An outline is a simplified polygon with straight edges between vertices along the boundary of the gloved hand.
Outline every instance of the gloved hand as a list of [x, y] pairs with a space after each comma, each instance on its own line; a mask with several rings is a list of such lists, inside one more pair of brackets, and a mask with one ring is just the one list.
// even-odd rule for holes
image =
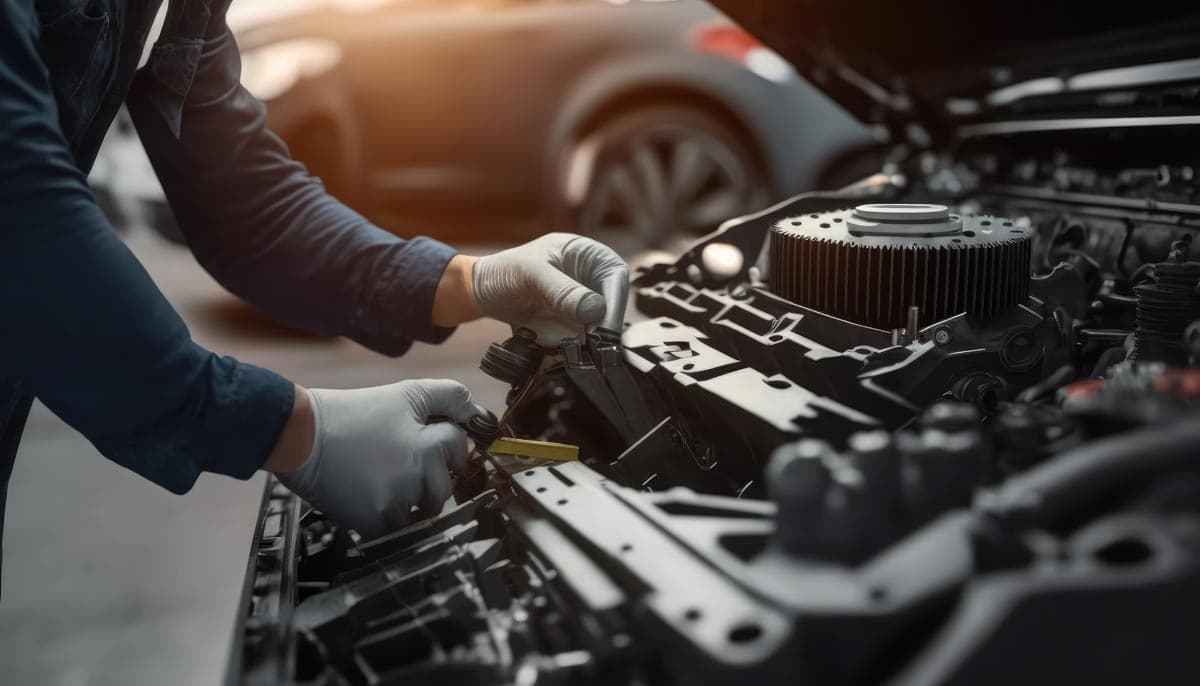
[[277, 474], [280, 481], [339, 525], [353, 529], [369, 540], [400, 528], [410, 521], [412, 506], [419, 506], [427, 513], [438, 513], [451, 494], [449, 468], [464, 469], [467, 459], [467, 438], [463, 430], [450, 421], [429, 422], [438, 417], [466, 423], [477, 411], [466, 386], [451, 380], [409, 380], [384, 386], [349, 390], [308, 389], [315, 420], [315, 439], [312, 453], [297, 471]]
[[628, 268], [622, 259], [610, 248], [592, 239], [565, 233], [551, 233], [520, 246], [478, 259], [472, 269], [472, 288], [476, 306], [482, 314], [509, 324], [514, 328], [527, 327], [537, 334], [539, 344], [554, 347], [561, 339], [576, 335], [588, 324], [598, 324], [619, 333], [622, 329], [629, 285]]

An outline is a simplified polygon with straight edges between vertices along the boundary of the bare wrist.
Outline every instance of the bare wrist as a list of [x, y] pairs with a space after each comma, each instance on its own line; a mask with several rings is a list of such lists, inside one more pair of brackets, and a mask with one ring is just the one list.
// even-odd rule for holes
[[293, 472], [300, 468], [312, 452], [315, 439], [315, 417], [308, 393], [303, 387], [296, 385], [292, 411], [272, 451], [263, 465], [263, 469], [278, 473]]
[[437, 327], [452, 327], [480, 317], [473, 293], [472, 272], [477, 257], [460, 254], [451, 258], [440, 279], [433, 303], [432, 321]]

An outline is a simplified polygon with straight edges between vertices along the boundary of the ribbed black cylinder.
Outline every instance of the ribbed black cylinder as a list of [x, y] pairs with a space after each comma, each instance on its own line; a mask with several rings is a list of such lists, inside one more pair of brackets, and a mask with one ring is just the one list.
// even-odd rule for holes
[[1200, 317], [1200, 298], [1197, 294], [1197, 284], [1200, 280], [1200, 262], [1168, 261], [1154, 265], [1155, 282], [1134, 287], [1137, 304], [1134, 344], [1128, 359], [1143, 361], [1156, 361], [1179, 366], [1187, 365], [1188, 361], [1184, 345], [1184, 332], [1190, 323]]
[[858, 235], [849, 227], [850, 209], [789, 218], [776, 224], [771, 235], [769, 283], [773, 293], [796, 303], [853, 322], [885, 330], [904, 327], [909, 306], [920, 307], [919, 323], [923, 326], [964, 312], [983, 321], [1026, 301], [1029, 292], [1030, 234], [1004, 218], [962, 216], [962, 231], [934, 235]]

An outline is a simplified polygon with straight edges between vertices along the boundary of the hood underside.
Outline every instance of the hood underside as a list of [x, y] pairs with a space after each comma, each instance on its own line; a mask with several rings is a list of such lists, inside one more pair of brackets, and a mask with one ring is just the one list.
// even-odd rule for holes
[[918, 3], [815, 0], [712, 0], [713, 4], [794, 64], [799, 71], [863, 120], [882, 124], [912, 139], [914, 125], [935, 139], [985, 122], [1082, 117], [1160, 117], [1200, 114], [1200, 9], [1184, 3], [1123, 5], [1118, 12], [1099, 4], [1044, 2], [959, 2], [940, 0]]

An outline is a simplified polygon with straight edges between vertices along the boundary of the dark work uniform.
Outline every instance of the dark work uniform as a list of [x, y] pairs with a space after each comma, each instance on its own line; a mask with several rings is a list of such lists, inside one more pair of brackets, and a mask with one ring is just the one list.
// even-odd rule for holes
[[85, 180], [103, 136], [124, 101], [191, 248], [204, 268], [225, 286], [277, 320], [318, 333], [348, 336], [380, 352], [399, 355], [415, 340], [440, 341], [450, 333], [431, 324], [432, 295], [453, 250], [430, 239], [401, 240], [377, 228], [327, 194], [288, 154], [281, 141], [265, 128], [265, 107], [239, 86], [240, 56], [224, 18], [230, 0], [171, 0], [164, 29], [145, 68], [136, 68], [160, 0], [0, 0], [0, 532], [8, 480], [22, 427], [33, 396], [83, 434], [107, 457], [178, 494], [188, 491], [202, 470], [248, 479], [265, 461], [291, 411], [294, 385], [276, 374], [202, 349], [100, 213]]

